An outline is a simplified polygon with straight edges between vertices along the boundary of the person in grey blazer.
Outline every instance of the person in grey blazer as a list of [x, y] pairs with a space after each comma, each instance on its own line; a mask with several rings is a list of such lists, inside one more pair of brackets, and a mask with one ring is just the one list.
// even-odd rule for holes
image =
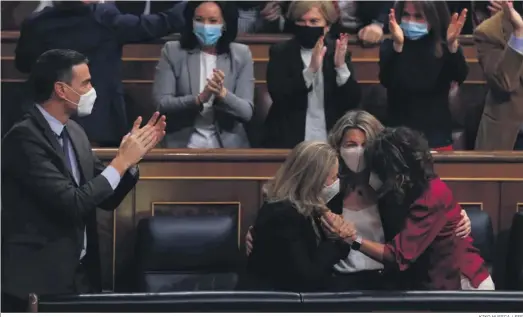
[[168, 117], [169, 127], [162, 146], [170, 148], [250, 148], [244, 124], [250, 121], [254, 108], [253, 102], [254, 86], [253, 63], [252, 56], [248, 46], [232, 42], [236, 38], [238, 13], [236, 8], [224, 2], [191, 2], [187, 4], [184, 14], [186, 24], [180, 40], [166, 43], [162, 50], [160, 60], [156, 68], [153, 92], [153, 96], [157, 109]]

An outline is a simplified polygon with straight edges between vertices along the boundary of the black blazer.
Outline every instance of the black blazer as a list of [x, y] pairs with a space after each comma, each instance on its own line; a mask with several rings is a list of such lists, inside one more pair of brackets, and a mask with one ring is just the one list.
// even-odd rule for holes
[[244, 283], [241, 287], [251, 289], [268, 289], [299, 292], [306, 291], [335, 290], [343, 290], [344, 286], [340, 280], [332, 276], [334, 264], [347, 257], [351, 246], [343, 242], [330, 240], [323, 237], [318, 244], [311, 220], [302, 215], [288, 202], [276, 202], [274, 203], [265, 203], [258, 213], [255, 225], [253, 250], [248, 259], [247, 271], [250, 277], [250, 286]]
[[[292, 148], [305, 139], [305, 125], [308, 102], [308, 94], [313, 87], [307, 88], [302, 73], [305, 66], [301, 57], [300, 44], [294, 39], [272, 45], [269, 52], [269, 61], [267, 71], [267, 80], [268, 90], [273, 102], [268, 114], [265, 124], [265, 133], [263, 146], [269, 148]], [[358, 107], [361, 96], [360, 88], [355, 79], [355, 74], [352, 66], [350, 52], [346, 56], [346, 63], [352, 74], [344, 86], [338, 87], [336, 81], [336, 73], [334, 63], [334, 45], [332, 41], [326, 40], [327, 51], [323, 63], [324, 89], [324, 105], [327, 130], [330, 130], [335, 123], [347, 111]]]
[[75, 122], [71, 120], [66, 124], [76, 156], [81, 174], [81, 185], [77, 186], [72, 175], [67, 168], [62, 148], [47, 122], [38, 109], [34, 105], [25, 118], [14, 126], [2, 139], [2, 291], [21, 298], [27, 298], [28, 293], [47, 294], [69, 293], [74, 292], [74, 275], [79, 263], [79, 259], [83, 244], [84, 227], [87, 232], [87, 253], [83, 261], [86, 267], [89, 278], [95, 289], [100, 290], [100, 264], [96, 226], [96, 207], [113, 211], [134, 186], [138, 178], [138, 173], [126, 173], [114, 192], [105, 177], [100, 175], [105, 167], [93, 153], [86, 135], [82, 128]]

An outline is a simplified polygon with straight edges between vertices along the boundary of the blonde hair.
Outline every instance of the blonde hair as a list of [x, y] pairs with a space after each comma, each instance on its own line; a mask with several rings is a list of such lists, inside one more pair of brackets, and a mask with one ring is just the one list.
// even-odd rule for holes
[[327, 210], [325, 203], [320, 196], [330, 172], [338, 160], [336, 151], [330, 146], [324, 142], [305, 141], [297, 145], [291, 152], [283, 164], [276, 173], [275, 177], [264, 186], [264, 193], [268, 202], [284, 201], [288, 201], [303, 215], [308, 216], [312, 215], [314, 211], [323, 211]]
[[297, 21], [304, 15], [313, 8], [318, 8], [322, 15], [326, 20], [328, 25], [335, 23], [339, 19], [338, 13], [332, 1], [292, 1], [288, 9], [287, 18], [293, 21]]
[[384, 127], [378, 119], [377, 119], [371, 114], [363, 110], [352, 110], [345, 113], [345, 115], [340, 118], [329, 132], [328, 141], [331, 146], [339, 152], [345, 133], [349, 130], [354, 128], [362, 130], [365, 134], [367, 142], [374, 139], [383, 131]]

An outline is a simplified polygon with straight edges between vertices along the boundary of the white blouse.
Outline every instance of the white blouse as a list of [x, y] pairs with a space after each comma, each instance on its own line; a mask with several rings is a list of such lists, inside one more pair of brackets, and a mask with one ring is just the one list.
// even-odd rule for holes
[[[214, 123], [214, 113], [212, 105], [215, 97], [213, 94], [207, 103], [203, 103], [203, 109], [196, 118], [195, 123], [195, 129], [188, 143], [188, 148], [221, 148], [217, 137], [217, 132]], [[217, 66], [217, 56], [203, 52], [200, 52], [200, 91], [203, 91], [207, 83], [207, 79], [211, 79], [213, 75], [213, 71]]]
[[[385, 240], [383, 228], [377, 205], [373, 205], [357, 211], [355, 211], [344, 208], [343, 211], [343, 217], [345, 221], [352, 222], [355, 226], [359, 234], [365, 239], [381, 243], [385, 243]], [[347, 258], [342, 260], [334, 266], [335, 270], [341, 273], [349, 273], [367, 270], [379, 270], [384, 268], [383, 264], [374, 260], [357, 250], [351, 250]]]
[[[301, 57], [305, 66], [303, 72], [304, 79], [307, 87], [313, 86], [308, 95], [308, 101], [305, 126], [305, 141], [327, 141], [327, 137], [328, 133], [326, 123], [324, 105], [324, 81], [323, 72], [321, 67], [315, 74], [308, 69], [312, 58], [312, 49], [307, 49], [301, 48]], [[342, 67], [336, 68], [336, 81], [338, 86], [344, 85], [350, 77], [351, 73], [345, 63]]]

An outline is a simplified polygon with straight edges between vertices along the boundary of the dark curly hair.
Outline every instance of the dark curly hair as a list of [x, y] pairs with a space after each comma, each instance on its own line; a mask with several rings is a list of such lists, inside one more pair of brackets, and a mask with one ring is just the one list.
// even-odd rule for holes
[[214, 2], [220, 7], [224, 22], [225, 28], [222, 35], [216, 45], [217, 54], [230, 53], [230, 44], [236, 39], [238, 31], [238, 11], [234, 4], [223, 1], [188, 1], [188, 2], [184, 10], [185, 25], [181, 33], [180, 43], [182, 48], [186, 50], [191, 50], [198, 47], [199, 43], [193, 31], [193, 21], [196, 9], [202, 4], [206, 2]]
[[433, 167], [433, 160], [428, 143], [424, 137], [419, 133], [406, 127], [400, 127], [396, 128], [385, 128], [381, 134], [366, 145], [365, 158], [369, 165], [370, 169], [378, 175], [383, 184], [378, 193], [379, 197], [383, 196], [390, 193], [394, 195], [398, 203], [402, 203], [406, 199], [410, 197], [419, 197], [427, 188], [430, 180], [436, 177]]

